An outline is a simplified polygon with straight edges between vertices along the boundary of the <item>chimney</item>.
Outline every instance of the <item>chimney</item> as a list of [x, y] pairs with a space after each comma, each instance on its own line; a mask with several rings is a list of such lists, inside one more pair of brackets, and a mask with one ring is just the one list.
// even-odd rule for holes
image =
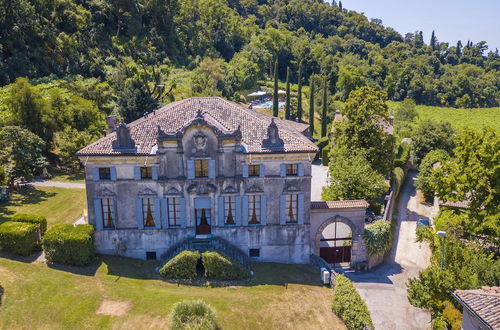
[[116, 116], [112, 115], [107, 117], [107, 121], [108, 129], [109, 133], [112, 133], [116, 131], [117, 127], [116, 120]]

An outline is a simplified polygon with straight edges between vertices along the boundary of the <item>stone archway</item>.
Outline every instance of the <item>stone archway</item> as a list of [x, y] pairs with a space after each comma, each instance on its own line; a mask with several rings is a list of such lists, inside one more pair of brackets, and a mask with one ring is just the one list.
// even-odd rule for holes
[[315, 254], [319, 256], [320, 254], [320, 242], [322, 234], [324, 230], [327, 226], [336, 222], [338, 222], [348, 225], [351, 230], [353, 238], [353, 240], [355, 236], [359, 231], [356, 227], [352, 221], [345, 217], [338, 215], [335, 216], [330, 218], [324, 221], [319, 227], [316, 233], [314, 243], [315, 247], [314, 245]]

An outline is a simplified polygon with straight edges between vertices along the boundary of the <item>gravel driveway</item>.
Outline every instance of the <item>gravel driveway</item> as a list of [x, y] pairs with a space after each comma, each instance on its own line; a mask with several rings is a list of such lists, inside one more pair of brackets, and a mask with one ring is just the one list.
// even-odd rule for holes
[[37, 179], [29, 183], [30, 184], [34, 186], [47, 187], [65, 188], [74, 189], [85, 189], [85, 183], [65, 182], [40, 179]]
[[430, 261], [430, 248], [425, 244], [415, 243], [416, 222], [420, 216], [428, 216], [417, 212], [426, 213], [420, 206], [416, 198], [416, 192], [413, 184], [416, 173], [411, 171], [402, 189], [399, 204], [399, 221], [396, 231], [395, 240], [388, 260], [384, 263], [368, 272], [356, 273], [345, 273], [352, 280], [368, 306], [376, 329], [416, 329], [431, 329], [430, 314], [426, 311], [412, 306], [407, 299], [406, 283], [409, 278], [418, 276], [419, 272], [428, 266]]

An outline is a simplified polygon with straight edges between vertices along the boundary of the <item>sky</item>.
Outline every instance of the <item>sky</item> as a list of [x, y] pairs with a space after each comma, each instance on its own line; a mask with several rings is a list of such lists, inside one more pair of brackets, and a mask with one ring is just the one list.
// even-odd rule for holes
[[487, 42], [490, 50], [500, 49], [500, 0], [376, 0], [342, 0], [343, 8], [365, 13], [368, 18], [378, 18], [382, 20], [384, 26], [393, 28], [404, 36], [407, 32], [424, 31], [424, 40], [428, 45], [432, 30], [435, 30], [436, 36], [440, 42], [447, 42], [454, 46], [459, 39], [465, 45], [469, 39], [475, 43], [483, 40]]

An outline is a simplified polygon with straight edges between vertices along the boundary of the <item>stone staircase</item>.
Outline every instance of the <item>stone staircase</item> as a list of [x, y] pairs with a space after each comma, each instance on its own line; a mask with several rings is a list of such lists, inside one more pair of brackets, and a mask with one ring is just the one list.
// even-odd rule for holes
[[185, 250], [196, 250], [202, 253], [206, 251], [213, 250], [221, 252], [235, 261], [239, 262], [246, 270], [251, 271], [251, 262], [249, 256], [238, 248], [227, 241], [219, 237], [214, 237], [210, 235], [205, 235], [202, 237], [197, 237], [187, 238], [171, 248], [160, 257], [164, 264], [181, 252]]

